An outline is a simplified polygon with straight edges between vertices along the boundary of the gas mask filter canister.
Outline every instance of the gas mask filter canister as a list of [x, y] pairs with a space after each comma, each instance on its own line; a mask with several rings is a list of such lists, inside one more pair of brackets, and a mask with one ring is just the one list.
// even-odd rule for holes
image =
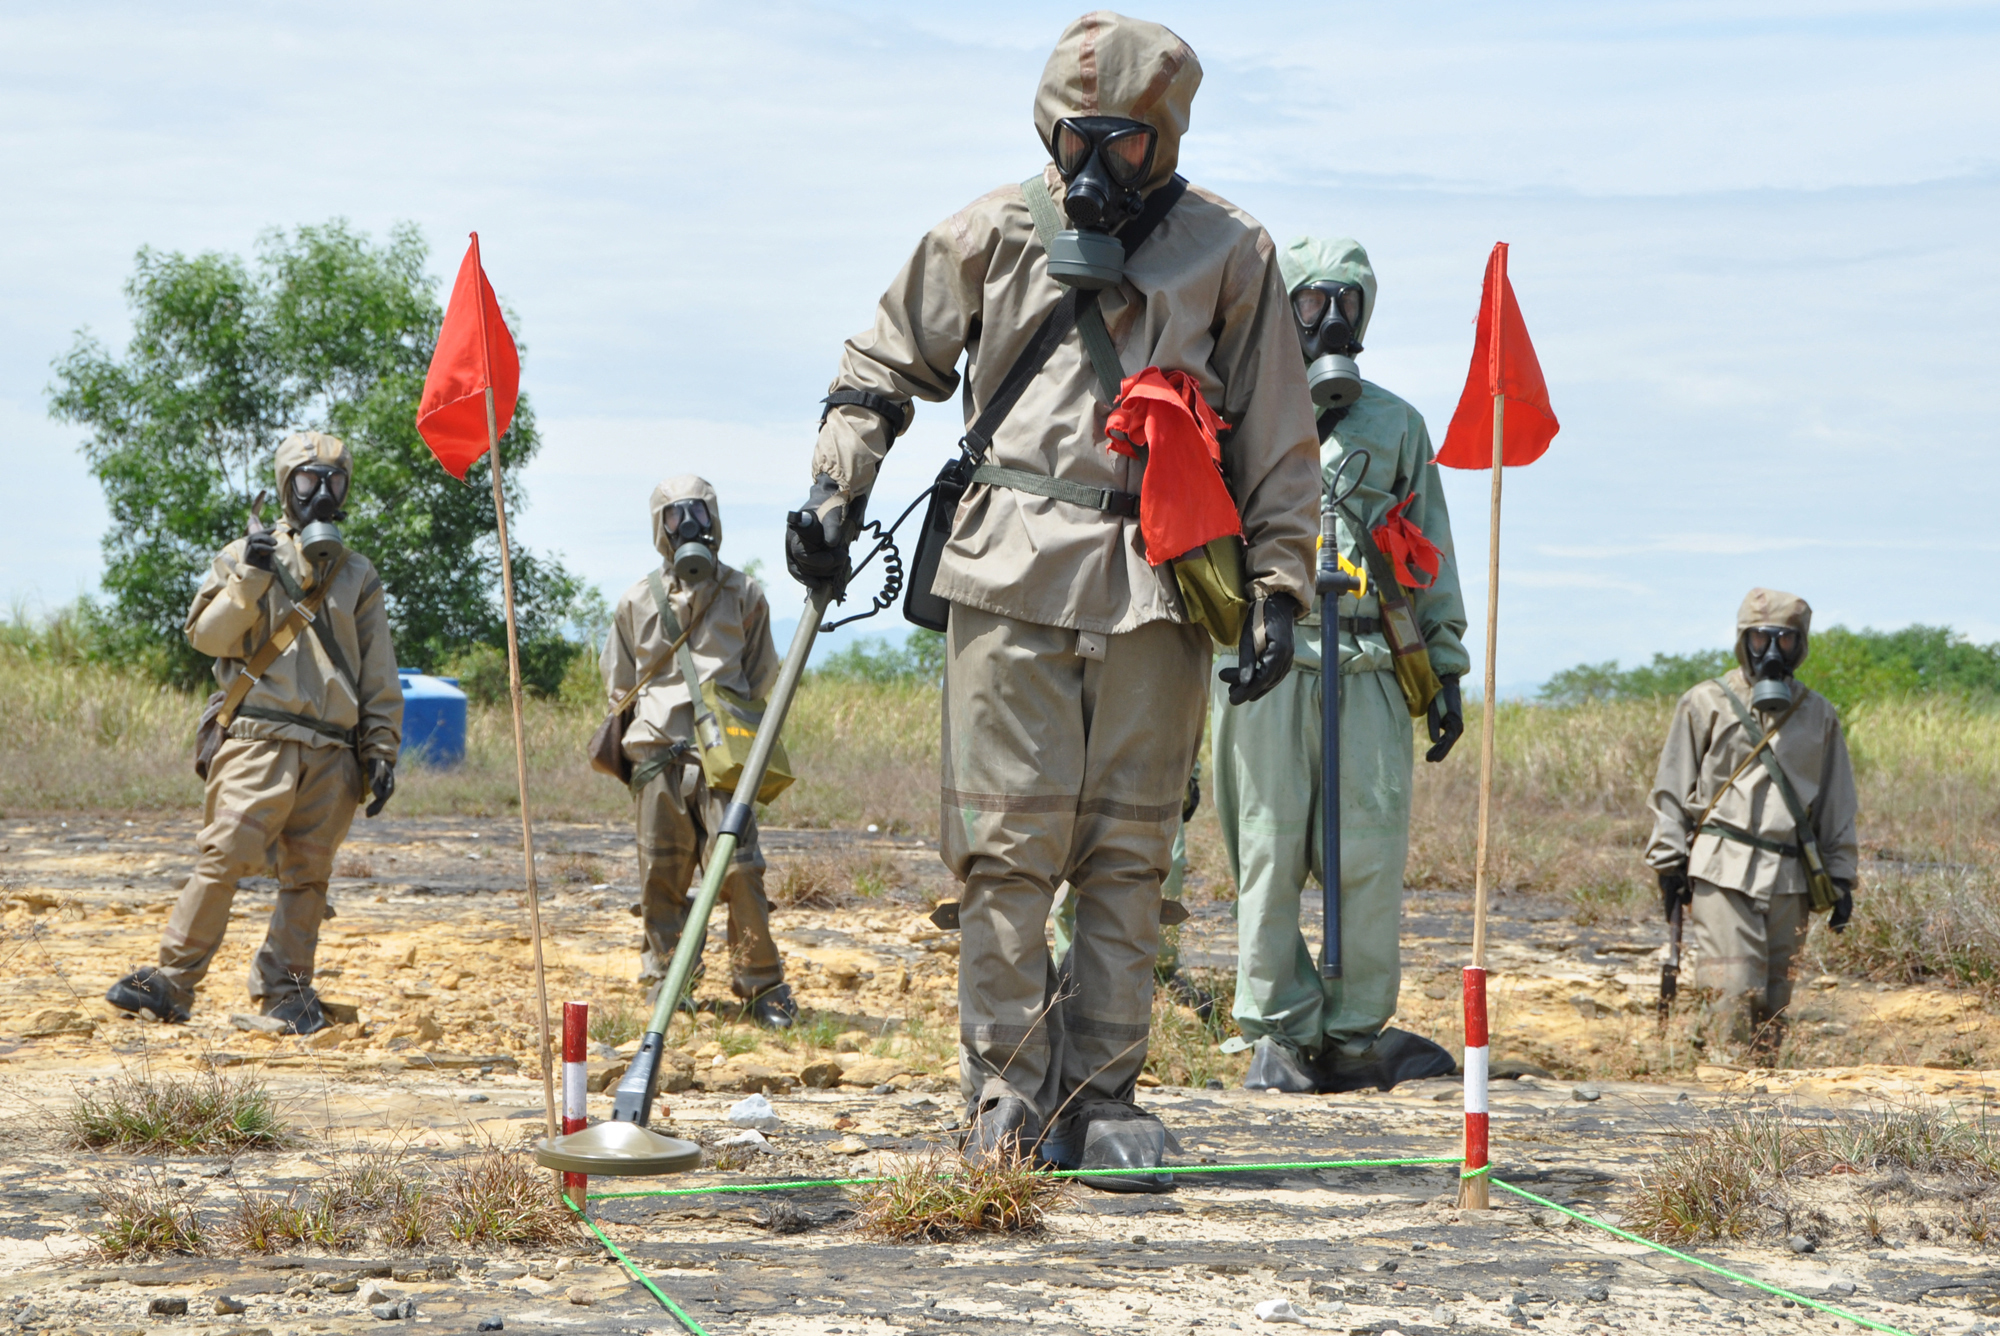
[[1150, 175], [1158, 134], [1150, 125], [1123, 117], [1068, 117], [1057, 122], [1051, 149], [1065, 186], [1064, 209], [1073, 226], [1053, 237], [1048, 250], [1048, 272], [1058, 283], [1085, 290], [1099, 290], [1117, 285], [1124, 273], [1125, 251], [1123, 243], [1111, 233], [1140, 212], [1144, 201], [1137, 187]]
[[1303, 353], [1308, 363], [1308, 382], [1316, 409], [1347, 407], [1357, 401], [1362, 392], [1361, 379], [1354, 356], [1363, 350], [1357, 335], [1364, 317], [1365, 292], [1359, 285], [1324, 280], [1299, 287], [1291, 297]]

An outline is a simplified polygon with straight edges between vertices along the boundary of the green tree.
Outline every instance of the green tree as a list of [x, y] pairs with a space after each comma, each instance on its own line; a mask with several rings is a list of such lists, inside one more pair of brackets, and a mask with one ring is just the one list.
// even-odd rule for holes
[[[346, 439], [357, 460], [344, 534], [380, 570], [401, 662], [429, 670], [466, 645], [504, 645], [497, 533], [490, 485], [461, 485], [439, 469], [415, 429], [416, 407], [443, 313], [425, 266], [428, 250], [414, 225], [398, 225], [381, 244], [337, 221], [263, 236], [254, 263], [219, 252], [191, 257], [143, 249], [125, 289], [135, 331], [122, 359], [84, 332], [56, 363], [50, 412], [91, 431], [82, 448], [104, 490], [113, 523], [105, 538], [104, 603], [94, 608], [99, 641], [112, 658], [145, 664], [165, 679], [193, 684], [208, 665], [187, 646], [180, 627], [215, 552], [243, 533], [246, 510], [256, 492], [271, 487], [274, 446], [288, 431], [316, 427]], [[525, 679], [544, 692], [557, 690], [575, 646], [569, 635], [585, 587], [558, 562], [515, 546], [513, 557]], [[540, 447], [532, 407], [524, 394], [502, 444], [503, 484], [511, 513], [525, 505], [519, 474]]]

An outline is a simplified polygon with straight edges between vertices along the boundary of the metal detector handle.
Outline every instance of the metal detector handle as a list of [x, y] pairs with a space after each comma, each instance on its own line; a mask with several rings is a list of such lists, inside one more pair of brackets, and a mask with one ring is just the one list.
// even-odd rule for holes
[[[657, 1092], [666, 1031], [699, 959], [706, 928], [742, 837], [755, 815], [751, 803], [738, 799], [728, 805], [705, 866], [702, 888], [692, 903], [640, 1048], [615, 1092], [613, 1120], [647, 1125]], [[734, 792], [753, 796], [758, 792], [833, 593], [827, 586], [813, 587]]]
[[1324, 948], [1319, 970], [1323, 979], [1340, 979], [1343, 973], [1340, 820], [1340, 743], [1339, 720], [1340, 684], [1338, 601], [1343, 595], [1359, 591], [1360, 583], [1340, 568], [1336, 526], [1336, 506], [1352, 492], [1366, 468], [1367, 453], [1355, 451], [1364, 462], [1354, 481], [1343, 490], [1338, 485], [1348, 463], [1344, 459], [1322, 504], [1319, 562], [1315, 587], [1321, 599], [1322, 757], [1322, 864]]
[[1661, 1025], [1665, 1025], [1678, 990], [1678, 976], [1681, 962], [1685, 905], [1676, 903], [1669, 917], [1670, 931], [1669, 959], [1662, 964], [1658, 1005], [1658, 1014]]

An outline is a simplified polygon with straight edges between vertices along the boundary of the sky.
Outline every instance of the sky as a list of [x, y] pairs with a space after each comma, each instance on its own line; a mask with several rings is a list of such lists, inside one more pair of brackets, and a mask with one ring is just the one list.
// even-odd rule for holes
[[[1563, 429], [1540, 463], [1504, 474], [1498, 681], [1513, 695], [1567, 666], [1725, 644], [1742, 593], [1758, 583], [1804, 594], [1822, 625], [1948, 624], [1980, 641], [1999, 640], [2000, 493], [2000, 6], [1813, 3], [1306, 4], [1164, 4], [1140, 9], [1186, 38], [1205, 67], [1180, 170], [1256, 215], [1281, 243], [1303, 233], [1362, 239], [1381, 280], [1362, 372], [1417, 405], [1440, 440], [1464, 381], [1484, 259], [1500, 239]], [[81, 2], [0, 12], [0, 354], [0, 597], [34, 613], [94, 589], [107, 517], [72, 428], [47, 418], [50, 365], [82, 329], [121, 349], [130, 329], [121, 289], [138, 248], [249, 253], [262, 232], [341, 217], [378, 236], [405, 219], [422, 228], [444, 288], [474, 227], [500, 298], [515, 314], [544, 443], [513, 531], [616, 596], [652, 562], [645, 498], [659, 478], [697, 470], [718, 485], [728, 523], [725, 560], [764, 562], [780, 622], [800, 596], [782, 572], [781, 513], [802, 498], [817, 413], [841, 349], [924, 231], [985, 191], [1040, 167], [1031, 97], [1069, 6], [870, 3], [691, 5], [127, 5]], [[1484, 648], [1489, 473], [1445, 471], [1476, 657]], [[919, 492], [960, 433], [956, 405], [923, 405], [877, 486], [877, 513]]]

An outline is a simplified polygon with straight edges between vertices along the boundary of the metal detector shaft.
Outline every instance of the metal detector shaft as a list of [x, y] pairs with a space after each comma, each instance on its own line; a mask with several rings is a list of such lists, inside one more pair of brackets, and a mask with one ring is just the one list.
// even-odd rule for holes
[[1662, 964], [1658, 1005], [1658, 1017], [1662, 1028], [1666, 1025], [1673, 1002], [1677, 995], [1678, 981], [1682, 951], [1684, 915], [1684, 906], [1676, 903], [1670, 917], [1670, 951], [1668, 960]]
[[1324, 979], [1342, 978], [1341, 901], [1342, 897], [1340, 829], [1340, 744], [1339, 721], [1340, 679], [1338, 602], [1342, 595], [1358, 591], [1359, 584], [1339, 568], [1334, 504], [1330, 501], [1322, 507], [1320, 558], [1315, 587], [1321, 598], [1322, 758], [1322, 863], [1324, 948], [1319, 971]]
[[706, 863], [702, 887], [690, 908], [648, 1026], [637, 1053], [615, 1092], [613, 1120], [646, 1125], [658, 1090], [665, 1035], [699, 958], [709, 920], [739, 843], [754, 817], [754, 800], [778, 740], [832, 594], [818, 586], [812, 590], [737, 785]]

